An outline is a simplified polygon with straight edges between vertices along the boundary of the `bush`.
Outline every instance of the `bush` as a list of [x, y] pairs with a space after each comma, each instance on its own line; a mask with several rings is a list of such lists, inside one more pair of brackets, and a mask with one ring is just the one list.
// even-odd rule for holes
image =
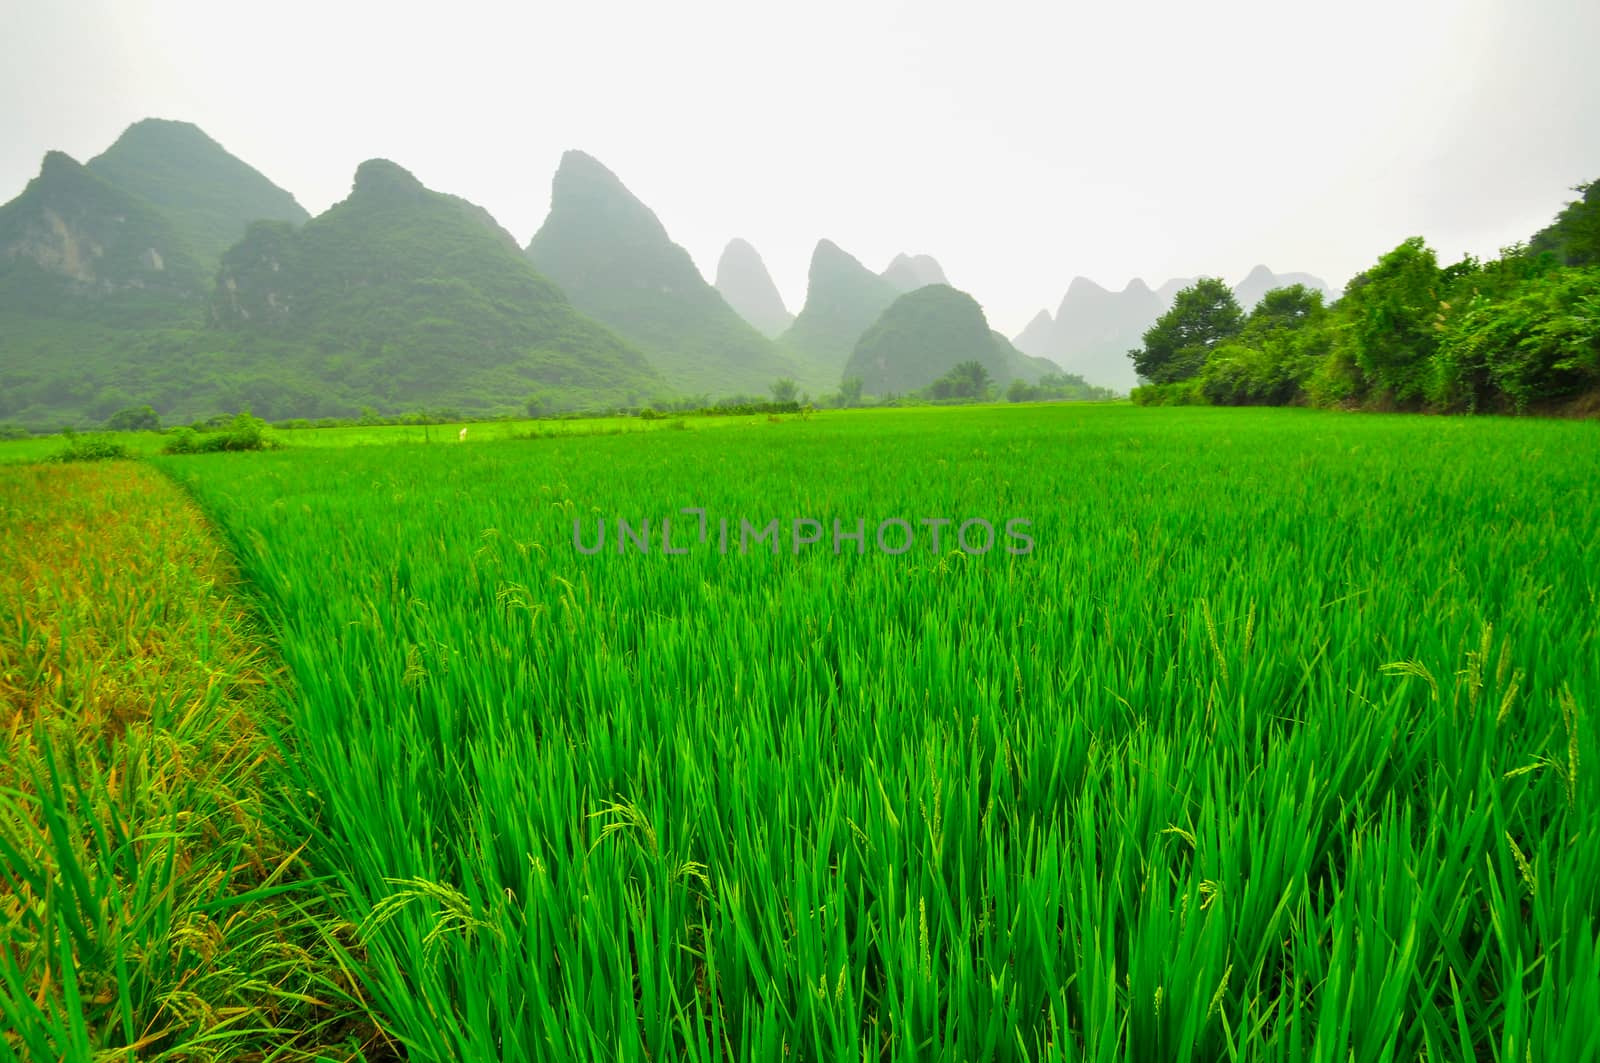
[[0, 424], [0, 441], [12, 441], [30, 438], [31, 434], [26, 428], [13, 424]]
[[253, 451], [275, 449], [278, 445], [265, 435], [266, 423], [242, 410], [220, 431], [200, 433], [188, 428], [179, 429], [171, 433], [163, 449], [166, 454], [186, 454], [228, 451]]
[[1600, 269], [1563, 269], [1524, 281], [1506, 299], [1494, 300], [1480, 297], [1450, 321], [1440, 341], [1433, 367], [1430, 395], [1437, 402], [1476, 409], [1484, 408], [1490, 388], [1498, 389], [1521, 410], [1538, 401], [1567, 397], [1600, 384]]
[[[1268, 351], [1238, 344], [1224, 344], [1213, 350], [1199, 378], [1206, 400], [1213, 405], [1283, 405], [1294, 401], [1300, 391], [1300, 381], [1295, 377], [1304, 360], [1286, 357], [1283, 350]], [[1275, 338], [1274, 347], [1285, 346], [1280, 338]]]
[[81, 436], [71, 431], [63, 432], [67, 442], [67, 447], [51, 456], [50, 460], [60, 462], [70, 462], [121, 459], [131, 457], [127, 446], [109, 434], [93, 433]]
[[1209, 405], [1200, 378], [1191, 378], [1185, 380], [1162, 384], [1151, 384], [1135, 388], [1130, 392], [1130, 397], [1137, 406], [1168, 406]]

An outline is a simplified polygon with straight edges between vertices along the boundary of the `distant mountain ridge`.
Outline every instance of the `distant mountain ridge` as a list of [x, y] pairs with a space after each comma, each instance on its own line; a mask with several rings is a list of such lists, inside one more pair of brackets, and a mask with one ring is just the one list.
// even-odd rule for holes
[[1264, 265], [1256, 265], [1243, 280], [1232, 289], [1241, 308], [1248, 314], [1268, 291], [1298, 284], [1322, 293], [1326, 302], [1330, 302], [1338, 295], [1320, 278], [1304, 272], [1277, 274]]
[[993, 382], [1003, 385], [1017, 378], [1034, 384], [1046, 372], [1059, 372], [1059, 367], [1045, 359], [1032, 358], [1020, 352], [1002, 335], [992, 330], [980, 305], [971, 295], [944, 284], [923, 285], [898, 297], [860, 337], [845, 368], [845, 377], [860, 377], [866, 394], [879, 395], [903, 394], [926, 387], [960, 363], [973, 360], [983, 365]]
[[903, 253], [896, 256], [880, 276], [902, 292], [909, 292], [921, 287], [934, 284], [949, 285], [945, 272], [937, 261], [929, 255], [908, 255]]
[[[1131, 279], [1121, 291], [1113, 292], [1085, 277], [1073, 278], [1054, 316], [1042, 310], [1015, 339], [1016, 346], [1027, 353], [1049, 358], [1060, 364], [1067, 372], [1080, 375], [1090, 383], [1126, 392], [1140, 383], [1126, 352], [1143, 346], [1143, 334], [1172, 306], [1178, 292], [1193, 283], [1195, 278], [1173, 278], [1153, 290], [1140, 278]], [[1268, 290], [1300, 283], [1332, 295], [1327, 285], [1318, 278], [1306, 273], [1275, 274], [1264, 266], [1257, 266], [1234, 289], [1235, 296], [1247, 313]]]
[[213, 267], [228, 248], [243, 238], [248, 225], [255, 220], [279, 220], [301, 225], [311, 217], [293, 196], [233, 155], [193, 124], [149, 118], [131, 125], [108, 149], [85, 164], [89, 170], [165, 211], [189, 242], [193, 251]]
[[[592, 156], [568, 151], [551, 182], [551, 214], [524, 248], [480, 206], [428, 189], [395, 163], [372, 159], [358, 168], [349, 198], [313, 220], [292, 196], [191, 123], [145, 118], [84, 165], [58, 151], [46, 154], [37, 177], [0, 211], [0, 418], [100, 417], [119, 402], [152, 401], [174, 409], [256, 407], [272, 416], [345, 411], [367, 402], [386, 410], [427, 405], [504, 411], [530, 401], [555, 409], [695, 396], [762, 394], [782, 376], [817, 394], [837, 387], [864, 337], [902, 296], [950, 284], [931, 255], [900, 253], [878, 274], [829, 240], [819, 241], [811, 257], [804, 307], [792, 316], [755, 248], [741, 239], [727, 244], [711, 286], [654, 213]], [[1079, 277], [1054, 312], [1042, 311], [1022, 330], [996, 379], [1065, 370], [1120, 389], [1136, 383], [1125, 355], [1188, 279], [1173, 279], [1154, 291], [1138, 279], [1114, 293]], [[1318, 278], [1258, 267], [1234, 288], [1247, 309], [1269, 288], [1296, 282], [1328, 292]], [[930, 296], [962, 333], [978, 331], [953, 295]]]
[[612, 172], [585, 152], [565, 152], [552, 183], [551, 212], [526, 249], [527, 256], [539, 271], [559, 285], [578, 309], [611, 327], [645, 353], [673, 386], [689, 391], [721, 396], [737, 392], [764, 394], [775, 379], [795, 376], [797, 367], [736, 311], [699, 273], [687, 251], [673, 241], [654, 212], [634, 196]]
[[836, 386], [862, 335], [901, 293], [894, 285], [869, 269], [830, 240], [824, 239], [817, 243], [809, 266], [806, 303], [788, 331], [779, 339], [782, 346], [792, 352], [804, 371], [823, 386]]
[[297, 230], [284, 222], [259, 221], [224, 257], [212, 303], [212, 318], [220, 327], [287, 338], [339, 351], [342, 373], [376, 398], [393, 405], [443, 404], [474, 407], [491, 394], [515, 401], [526, 395], [557, 391], [593, 402], [620, 402], [658, 392], [665, 385], [639, 352], [606, 328], [582, 316], [557, 287], [534, 269], [514, 240], [481, 206], [428, 189], [409, 172], [389, 160], [373, 159], [358, 167], [349, 197]]

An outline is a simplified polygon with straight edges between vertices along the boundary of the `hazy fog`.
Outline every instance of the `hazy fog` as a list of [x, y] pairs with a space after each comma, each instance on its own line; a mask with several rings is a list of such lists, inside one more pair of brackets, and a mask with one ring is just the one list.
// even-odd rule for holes
[[582, 147], [615, 171], [656, 212], [710, 278], [725, 241], [742, 235], [760, 250], [792, 311], [800, 308], [811, 246], [825, 235], [877, 270], [899, 251], [930, 253], [987, 307], [994, 325], [1013, 334], [1081, 273], [1115, 289], [1136, 273], [1154, 285], [1169, 276], [1220, 273], [1235, 282], [1256, 262], [1320, 274], [1336, 287], [1406, 235], [1422, 234], [1448, 259], [1526, 237], [1556, 213], [1570, 185], [1600, 176], [1599, 4], [1591, 0], [1351, 0], [1342, 4], [1178, 3], [733, 2], [544, 4], [512, 14], [493, 4], [459, 2], [428, 8], [289, 0], [271, 5], [89, 0], [66, 5], [0, 0], [0, 201], [17, 194], [50, 147], [87, 160], [140, 116], [189, 119], [318, 212], [345, 195], [356, 164], [370, 156], [392, 157], [433, 187], [480, 202], [524, 242], [548, 209], [549, 182], [563, 148]]

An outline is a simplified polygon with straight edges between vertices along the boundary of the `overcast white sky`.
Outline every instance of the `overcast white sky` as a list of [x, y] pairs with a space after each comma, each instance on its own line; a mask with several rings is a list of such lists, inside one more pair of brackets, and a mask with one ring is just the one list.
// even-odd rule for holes
[[345, 196], [363, 158], [390, 157], [434, 188], [480, 202], [524, 243], [548, 211], [549, 182], [563, 149], [583, 148], [613, 169], [711, 276], [725, 240], [743, 235], [760, 250], [792, 310], [802, 304], [810, 250], [826, 236], [878, 270], [898, 251], [930, 253], [1013, 334], [1041, 307], [1054, 308], [1074, 274], [1118, 289], [1131, 277], [1219, 274], [1235, 282], [1255, 263], [1318, 274], [1337, 287], [1408, 235], [1424, 235], [1445, 259], [1494, 251], [1541, 228], [1570, 196], [1570, 185], [1600, 177], [1600, 1], [1584, 0], [1360, 0], [1316, 4], [1266, 0], [1106, 0], [1082, 2], [823, 0], [774, 4], [745, 0], [414, 5], [291, 0], [245, 5], [196, 0], [0, 0], [0, 201], [18, 193], [51, 147], [86, 161], [141, 116], [191, 120], [318, 213]]

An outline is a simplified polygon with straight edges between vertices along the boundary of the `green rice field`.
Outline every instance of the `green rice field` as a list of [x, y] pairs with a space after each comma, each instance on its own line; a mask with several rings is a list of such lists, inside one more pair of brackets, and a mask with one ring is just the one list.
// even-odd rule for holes
[[373, 1013], [399, 1057], [414, 1060], [837, 1061], [1600, 1060], [1600, 428], [1592, 423], [1249, 410], [1054, 406], [869, 411], [733, 423], [720, 430], [293, 449], [148, 459], [190, 493], [230, 547], [282, 665], [283, 808]]

